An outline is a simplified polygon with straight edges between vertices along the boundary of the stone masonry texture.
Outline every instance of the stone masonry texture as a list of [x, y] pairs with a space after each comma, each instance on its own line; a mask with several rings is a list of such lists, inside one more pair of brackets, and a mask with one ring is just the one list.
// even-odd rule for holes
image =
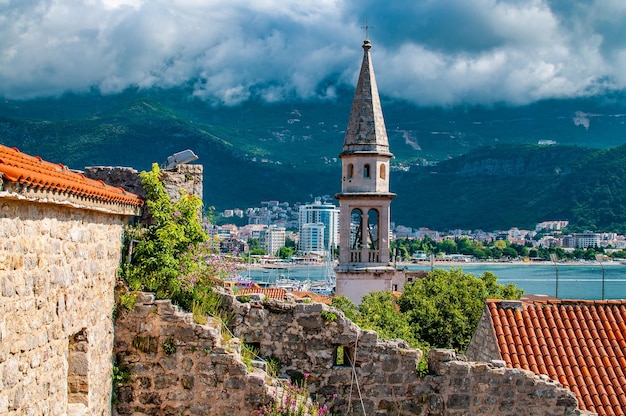
[[0, 198], [0, 415], [58, 415], [71, 414], [102, 415], [110, 413], [112, 347], [113, 343], [113, 327], [111, 318], [114, 302], [115, 275], [119, 266], [123, 228], [125, 217], [53, 204], [36, 203]]
[[[234, 335], [258, 348], [260, 356], [266, 359], [271, 357], [280, 363], [279, 379], [300, 373], [308, 375], [307, 386], [314, 400], [331, 405], [332, 411], [341, 415], [423, 415], [442, 416], [465, 415], [551, 415], [581, 415], [574, 394], [548, 378], [527, 371], [507, 369], [497, 360], [492, 363], [468, 362], [451, 350], [432, 350], [429, 356], [429, 374], [423, 377], [417, 376], [416, 367], [423, 353], [398, 340], [390, 341], [379, 339], [376, 332], [360, 330], [339, 311], [320, 303], [271, 300], [255, 295], [241, 303], [232, 293], [223, 292], [223, 311], [231, 317], [230, 328]], [[140, 293], [135, 310], [116, 320], [115, 353], [119, 363], [130, 370], [131, 380], [119, 389], [115, 414], [172, 415], [176, 414], [251, 415], [269, 397], [268, 388], [277, 382], [260, 370], [250, 371], [241, 362], [237, 338], [226, 343], [218, 323], [210, 320], [206, 325], [194, 324], [191, 314], [179, 311], [167, 301], [154, 301], [152, 295]], [[342, 350], [343, 360], [337, 359]]]
[[251, 415], [258, 410], [270, 393], [267, 389], [265, 372], [255, 371], [249, 372], [240, 355], [241, 345], [238, 338], [223, 337], [219, 322], [211, 319], [205, 324], [195, 324], [192, 314], [180, 311], [167, 300], [155, 300], [153, 294], [141, 293], [137, 297], [134, 309], [126, 312], [117, 318], [115, 328], [115, 350], [117, 365], [130, 373], [130, 380], [117, 387], [116, 401], [113, 407], [113, 415], [141, 414], [146, 415]]

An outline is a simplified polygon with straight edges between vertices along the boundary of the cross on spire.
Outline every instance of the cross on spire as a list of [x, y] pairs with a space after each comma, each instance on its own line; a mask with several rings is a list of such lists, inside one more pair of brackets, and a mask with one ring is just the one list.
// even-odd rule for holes
[[368, 25], [368, 20], [366, 16], [366, 22], [365, 26], [360, 27], [363, 29], [365, 29], [366, 35], [366, 41], [368, 38], [368, 33], [369, 29], [370, 29], [374, 28]]

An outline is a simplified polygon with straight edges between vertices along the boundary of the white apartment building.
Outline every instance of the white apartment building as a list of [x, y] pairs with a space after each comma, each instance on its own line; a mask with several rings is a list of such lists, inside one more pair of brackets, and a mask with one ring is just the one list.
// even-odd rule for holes
[[321, 223], [307, 223], [301, 225], [300, 230], [299, 249], [301, 253], [316, 253], [323, 255], [325, 249], [324, 240], [325, 226]]
[[570, 248], [577, 248], [600, 247], [602, 234], [587, 231], [583, 233], [575, 233], [571, 235], [565, 236], [563, 239], [563, 245]]
[[[332, 204], [322, 203], [318, 197], [314, 202], [315, 203], [299, 206], [299, 227], [300, 241], [299, 250], [302, 252], [318, 252], [321, 254], [330, 247], [336, 247], [339, 243], [339, 208]], [[319, 224], [323, 225], [323, 240], [318, 242], [318, 238], [316, 233], [319, 233]], [[304, 233], [310, 233], [309, 237], [303, 238]], [[317, 225], [311, 228], [310, 224]], [[316, 245], [313, 245], [314, 240]]]
[[260, 243], [269, 255], [276, 255], [281, 247], [285, 246], [286, 231], [285, 228], [281, 227], [270, 226], [261, 234]]

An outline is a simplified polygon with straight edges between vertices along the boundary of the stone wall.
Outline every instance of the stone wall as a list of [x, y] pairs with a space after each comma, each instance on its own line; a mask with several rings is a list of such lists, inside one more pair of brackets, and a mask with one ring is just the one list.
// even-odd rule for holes
[[[457, 415], [580, 415], [574, 394], [548, 378], [522, 370], [506, 369], [501, 361], [486, 363], [468, 362], [450, 350], [432, 350], [429, 357], [429, 375], [418, 377], [416, 366], [422, 355], [421, 351], [409, 348], [405, 342], [380, 340], [375, 332], [360, 330], [339, 311], [319, 303], [274, 301], [253, 294], [251, 302], [240, 302], [231, 294], [225, 293], [223, 305], [227, 314], [233, 316], [231, 323], [234, 334], [257, 348], [261, 357], [277, 359], [281, 364], [279, 377], [308, 373], [308, 389], [317, 401], [330, 404], [336, 414], [452, 416]], [[179, 414], [246, 415], [259, 408], [272, 379], [256, 372], [249, 373], [241, 362], [237, 343], [223, 346], [218, 326], [195, 324], [191, 315], [179, 312], [166, 301], [154, 301], [150, 296], [140, 295], [137, 309], [116, 322], [116, 353], [119, 360], [127, 365], [132, 375], [130, 383], [120, 389], [117, 414], [141, 413], [159, 415]], [[177, 348], [167, 356], [166, 343]]]
[[113, 408], [114, 415], [138, 414], [149, 415], [252, 415], [270, 394], [266, 389], [266, 374], [260, 371], [252, 372], [242, 363], [239, 340], [235, 337], [224, 343], [220, 323], [211, 319], [203, 325], [194, 322], [192, 314], [181, 312], [168, 301], [155, 299], [152, 294], [140, 293], [136, 300], [135, 308], [122, 314], [115, 322], [115, 349], [117, 366], [130, 372], [130, 380], [117, 388], [117, 400]]
[[[421, 356], [421, 351], [409, 348], [405, 342], [380, 340], [375, 332], [360, 330], [339, 311], [319, 303], [290, 303], [268, 300], [262, 302], [240, 303], [230, 296], [224, 304], [230, 304], [235, 317], [232, 321], [234, 334], [257, 346], [261, 356], [277, 358], [282, 365], [281, 371], [286, 375], [296, 371], [309, 374], [309, 389], [321, 402], [333, 402], [335, 411], [341, 414], [362, 414], [364, 409], [366, 415], [521, 415], [570, 415], [579, 414], [574, 394], [548, 378], [528, 372], [503, 368], [502, 362], [486, 363], [467, 363], [452, 351], [433, 351], [429, 357], [430, 374], [422, 378], [417, 375], [416, 366]], [[343, 362], [337, 358], [343, 353]]]
[[110, 412], [113, 329], [111, 318], [114, 302], [115, 278], [120, 259], [122, 232], [126, 217], [60, 205], [28, 202], [0, 197], [0, 415], [48, 415], [79, 414], [102, 415]]
[[[197, 195], [201, 200], [203, 196], [203, 165], [182, 164], [169, 169], [162, 169], [162, 177], [166, 191], [173, 201], [177, 201], [180, 196], [179, 189], [184, 189], [189, 194]], [[138, 195], [145, 196], [145, 191], [141, 184], [141, 179], [138, 172], [134, 168], [124, 167], [93, 166], [84, 168], [84, 175], [89, 178], [102, 181], [109, 185], [122, 188]]]
[[480, 361], [502, 360], [502, 358], [499, 350], [497, 346], [498, 344], [491, 321], [491, 316], [487, 307], [485, 306], [482, 314], [467, 350], [465, 354], [473, 360]]
[[165, 188], [173, 201], [177, 201], [180, 196], [179, 190], [183, 189], [190, 195], [197, 195], [202, 201], [203, 195], [203, 166], [198, 164], [181, 164], [169, 169], [162, 171], [163, 175], [163, 180]]

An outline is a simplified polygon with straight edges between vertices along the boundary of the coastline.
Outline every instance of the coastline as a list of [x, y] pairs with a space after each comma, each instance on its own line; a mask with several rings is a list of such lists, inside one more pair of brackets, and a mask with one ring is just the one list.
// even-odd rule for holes
[[[449, 267], [462, 268], [466, 266], [474, 267], [488, 266], [492, 267], [505, 266], [535, 267], [558, 266], [579, 266], [583, 267], [587, 266], [600, 265], [598, 261], [559, 261], [556, 264], [550, 261], [460, 261], [434, 260], [433, 267]], [[260, 269], [271, 270], [284, 270], [294, 268], [304, 268], [309, 267], [313, 268], [324, 267], [324, 262], [306, 264], [298, 263], [264, 263], [266, 264], [259, 263], [241, 264], [240, 269], [247, 269], [256, 270]], [[417, 262], [398, 262], [392, 263], [396, 268], [411, 267], [431, 267], [430, 261], [426, 260]], [[626, 266], [626, 262], [614, 261], [604, 261], [600, 264], [604, 267]]]
[[[467, 266], [526, 266], [530, 267], [539, 266], [555, 266], [554, 262], [548, 261], [531, 261], [527, 262], [523, 261], [508, 261], [504, 262], [494, 261], [457, 261], [435, 260], [434, 263], [434, 267], [446, 266], [460, 268]], [[596, 261], [558, 261], [556, 266], [587, 266], [600, 265], [600, 263]], [[428, 267], [432, 264], [428, 261], [422, 261], [418, 262], [399, 262], [395, 263], [396, 267], [413, 266]], [[626, 265], [618, 261], [603, 261], [601, 266], [622, 266]]]

